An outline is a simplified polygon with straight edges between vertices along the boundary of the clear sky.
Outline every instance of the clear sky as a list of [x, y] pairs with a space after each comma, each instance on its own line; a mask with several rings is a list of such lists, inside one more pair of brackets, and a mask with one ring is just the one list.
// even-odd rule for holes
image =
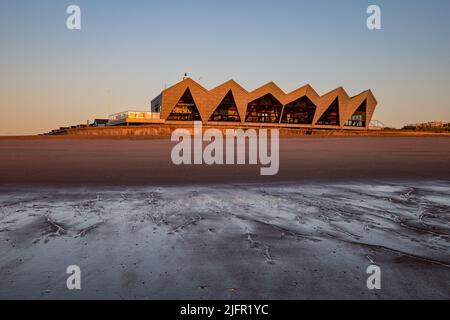
[[[269, 81], [275, 81], [286, 93], [309, 82], [321, 95], [341, 85], [352, 95], [371, 88], [380, 103], [374, 117], [389, 126], [399, 127], [407, 123], [437, 120], [450, 121], [450, 0], [370, 0], [329, 0], [289, 1], [285, 0], [169, 1], [131, 0], [127, 1], [85, 0], [0, 0], [0, 135], [43, 133], [56, 127], [80, 123], [127, 109], [149, 110], [150, 100], [164, 88], [181, 80], [184, 72], [209, 89], [229, 79], [235, 79], [250, 91]], [[71, 4], [80, 5], [82, 12], [82, 30], [70, 32], [66, 27], [66, 7]], [[366, 10], [369, 4], [380, 5], [382, 14], [382, 30], [369, 31], [366, 26]]]

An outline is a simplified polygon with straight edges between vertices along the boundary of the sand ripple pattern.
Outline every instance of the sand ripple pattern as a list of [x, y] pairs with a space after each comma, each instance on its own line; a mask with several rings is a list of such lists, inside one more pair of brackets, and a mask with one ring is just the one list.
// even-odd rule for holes
[[[114, 298], [340, 298], [450, 298], [450, 183], [443, 181], [430, 182], [354, 184], [301, 184], [193, 186], [173, 187], [62, 189], [44, 190], [0, 189], [0, 298], [46, 298], [73, 297], [63, 289], [65, 266], [73, 263], [83, 265], [93, 287], [73, 298], [109, 297]], [[368, 292], [365, 287], [365, 268], [372, 262], [387, 270], [385, 276], [393, 286], [377, 293]]]

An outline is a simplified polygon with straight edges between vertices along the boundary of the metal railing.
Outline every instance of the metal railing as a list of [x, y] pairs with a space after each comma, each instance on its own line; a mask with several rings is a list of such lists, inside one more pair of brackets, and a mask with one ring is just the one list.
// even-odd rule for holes
[[385, 128], [385, 124], [378, 120], [371, 120], [369, 126], [369, 128], [374, 129], [383, 129]]

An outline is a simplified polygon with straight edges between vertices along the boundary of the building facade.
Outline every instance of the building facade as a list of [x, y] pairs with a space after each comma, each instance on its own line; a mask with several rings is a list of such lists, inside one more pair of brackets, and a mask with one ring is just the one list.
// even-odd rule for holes
[[321, 96], [308, 84], [290, 93], [285, 93], [272, 81], [253, 91], [249, 92], [232, 80], [226, 82], [211, 90], [206, 89], [190, 78], [185, 78], [180, 82], [166, 89], [151, 102], [151, 112], [160, 112], [160, 118], [164, 123], [173, 124], [182, 122], [201, 121], [205, 124], [214, 125], [236, 125], [240, 124], [262, 126], [296, 127], [334, 129], [369, 129], [371, 121], [377, 102], [370, 89], [350, 98], [342, 86]]

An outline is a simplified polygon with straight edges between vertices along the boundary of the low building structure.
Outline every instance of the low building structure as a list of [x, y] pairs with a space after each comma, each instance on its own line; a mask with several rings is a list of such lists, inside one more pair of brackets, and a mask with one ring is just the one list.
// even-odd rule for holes
[[340, 87], [321, 96], [309, 85], [303, 86], [289, 93], [285, 93], [275, 83], [270, 82], [255, 90], [249, 92], [233, 80], [228, 81], [211, 90], [206, 89], [190, 78], [184, 78], [182, 81], [162, 91], [151, 103], [151, 112], [159, 112], [162, 123], [173, 124], [185, 122], [201, 121], [205, 124], [220, 126], [225, 125], [247, 125], [279, 127], [297, 127], [327, 129], [370, 129], [370, 124], [377, 102], [371, 90], [367, 90], [357, 95], [350, 97], [344, 89]]

